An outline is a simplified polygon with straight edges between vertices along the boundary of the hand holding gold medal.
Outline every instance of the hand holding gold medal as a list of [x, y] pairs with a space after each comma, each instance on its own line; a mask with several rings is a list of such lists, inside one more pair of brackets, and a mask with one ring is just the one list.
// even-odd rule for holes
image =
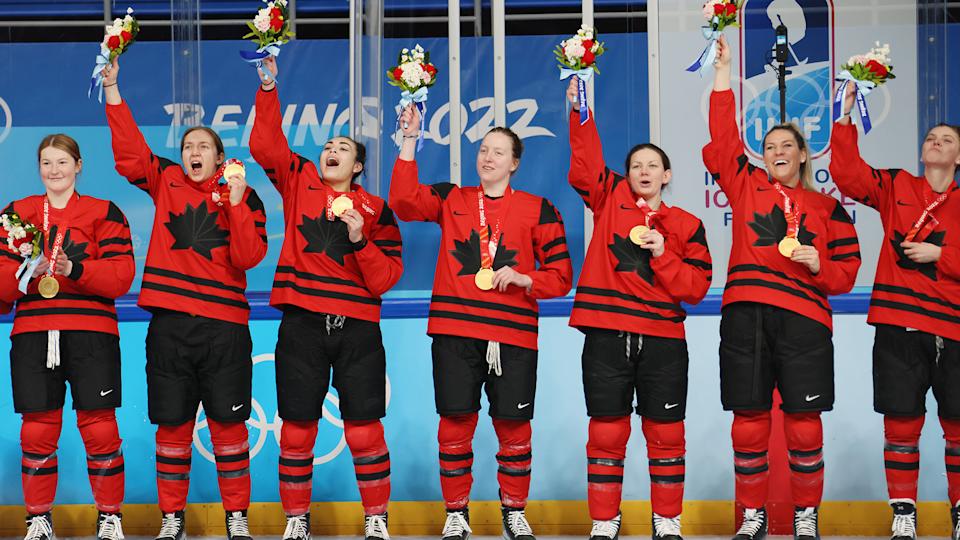
[[331, 210], [334, 216], [339, 217], [346, 211], [354, 208], [353, 201], [346, 195], [341, 195], [334, 199], [331, 205]]

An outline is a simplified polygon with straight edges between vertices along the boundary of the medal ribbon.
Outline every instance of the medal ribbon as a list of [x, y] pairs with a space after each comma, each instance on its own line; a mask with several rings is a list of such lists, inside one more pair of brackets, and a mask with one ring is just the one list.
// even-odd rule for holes
[[490, 240], [490, 232], [487, 225], [487, 218], [484, 203], [484, 192], [482, 186], [478, 190], [479, 230], [481, 254], [481, 268], [485, 268], [492, 269], [493, 261], [496, 252], [498, 240], [500, 236], [502, 218], [506, 213], [512, 189], [509, 186], [505, 191], [501, 209], [498, 213], [493, 233], [494, 239], [492, 243]]
[[[932, 202], [927, 206], [913, 225], [904, 239], [905, 242], [912, 242], [918, 235], [921, 230], [928, 232], [933, 227], [935, 219], [932, 214], [932, 211], [944, 202], [947, 198], [951, 190], [941, 194]], [[932, 219], [927, 223], [928, 217]]]
[[[58, 227], [58, 231], [53, 244], [51, 256], [49, 260], [49, 265], [46, 274], [51, 277], [54, 273], [56, 260], [64, 240], [64, 234], [63, 229], [66, 227]], [[44, 241], [48, 237], [48, 233], [50, 229], [49, 212], [49, 198], [45, 195], [43, 203], [43, 223]]]
[[658, 211], [652, 209], [643, 197], [639, 197], [636, 204], [639, 208], [644, 216], [645, 224], [648, 228], [652, 228], [651, 223], [658, 213]]
[[786, 237], [797, 238], [799, 232], [800, 216], [800, 207], [799, 203], [790, 198], [788, 194], [783, 189], [778, 181], [772, 181], [774, 187], [780, 194], [783, 198], [783, 204], [785, 217], [787, 225], [787, 230]]

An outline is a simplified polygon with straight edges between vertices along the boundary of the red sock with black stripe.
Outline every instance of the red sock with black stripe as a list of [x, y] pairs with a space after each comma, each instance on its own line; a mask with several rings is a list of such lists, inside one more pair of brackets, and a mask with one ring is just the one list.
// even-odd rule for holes
[[510, 508], [523, 509], [526, 505], [529, 492], [532, 458], [531, 447], [532, 429], [530, 420], [508, 420], [494, 418], [493, 423], [499, 442], [499, 450], [496, 456], [498, 464], [498, 480], [502, 505]]
[[960, 501], [960, 420], [939, 418], [944, 432], [945, 444], [945, 461], [948, 490], [948, 495], [951, 507], [956, 507]]
[[352, 455], [361, 499], [365, 515], [376, 515], [386, 513], [391, 491], [390, 474], [390, 456], [386, 445], [382, 423], [378, 420], [370, 421], [344, 421], [345, 436]]
[[282, 422], [281, 433], [279, 467], [279, 489], [282, 506], [286, 515], [300, 515], [309, 513], [312, 490], [312, 479], [314, 464], [314, 447], [318, 431], [318, 420], [306, 421], [295, 421], [290, 420]]
[[888, 495], [891, 500], [909, 500], [915, 502], [918, 494], [918, 483], [920, 463], [919, 442], [923, 425], [925, 420], [924, 416], [904, 417], [884, 415], [884, 463]]
[[114, 409], [102, 409], [98, 410], [77, 410], [78, 427], [86, 449], [87, 459], [88, 475], [97, 509], [102, 512], [111, 513], [119, 513], [124, 497], [124, 460], [121, 448], [122, 441], [120, 438]]
[[588, 504], [591, 520], [612, 520], [619, 513], [622, 494], [623, 476], [627, 442], [631, 433], [630, 415], [620, 417], [590, 417], [588, 432], [588, 440], [586, 448], [587, 458], [587, 478]]
[[651, 487], [651, 499], [652, 511], [662, 517], [672, 518], [681, 515], [685, 478], [685, 431], [683, 421], [664, 422], [643, 418], [642, 427], [647, 446]]
[[21, 469], [21, 478], [25, 504], [28, 514], [42, 514], [51, 510], [55, 497], [58, 477], [57, 447], [62, 425], [62, 408], [50, 411], [27, 413], [22, 414], [21, 439], [22, 456]]
[[456, 510], [468, 506], [470, 490], [472, 485], [472, 469], [473, 459], [472, 442], [478, 419], [477, 413], [454, 416], [441, 416], [438, 431], [440, 475], [440, 481], [443, 498], [447, 509]]
[[192, 448], [192, 439], [194, 427], [194, 420], [178, 425], [159, 425], [156, 434], [156, 464], [157, 474], [158, 504], [162, 513], [171, 513], [185, 509], [187, 496], [189, 488], [189, 476], [191, 464]]
[[764, 507], [767, 500], [769, 479], [768, 450], [771, 427], [771, 418], [770, 411], [735, 411], [731, 431], [731, 435], [734, 452], [735, 486], [735, 501], [745, 508], [754, 509]]
[[249, 507], [250, 497], [249, 450], [248, 433], [245, 422], [221, 423], [208, 418], [211, 440], [213, 444], [217, 470], [218, 481], [223, 507], [226, 512], [245, 510]]
[[820, 412], [806, 412], [804, 413], [784, 413], [784, 428], [786, 439], [794, 504], [799, 507], [818, 507], [822, 499], [824, 480], [824, 464], [822, 451], [823, 443], [823, 433]]

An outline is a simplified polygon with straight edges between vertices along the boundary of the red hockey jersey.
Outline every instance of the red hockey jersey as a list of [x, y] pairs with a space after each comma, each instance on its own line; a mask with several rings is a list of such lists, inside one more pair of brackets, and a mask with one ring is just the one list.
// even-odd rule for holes
[[[128, 292], [135, 275], [135, 266], [128, 222], [119, 208], [112, 202], [78, 194], [73, 197], [64, 209], [49, 208], [50, 229], [44, 241], [46, 256], [50, 258], [58, 232], [63, 232], [62, 250], [74, 264], [70, 276], [55, 275], [60, 285], [59, 293], [52, 299], [44, 299], [37, 293], [38, 278], [31, 280], [25, 296], [19, 290], [15, 273], [23, 261], [22, 257], [9, 251], [5, 231], [0, 227], [0, 305], [17, 303], [12, 334], [53, 330], [89, 331], [118, 334], [117, 314], [113, 303], [116, 298]], [[36, 195], [13, 202], [2, 213], [16, 212], [23, 220], [43, 229], [44, 196]]]
[[529, 275], [533, 281], [530, 291], [514, 286], [502, 293], [496, 290], [482, 291], [476, 285], [474, 279], [481, 266], [480, 214], [478, 197], [479, 187], [460, 187], [450, 183], [419, 184], [417, 162], [398, 159], [394, 167], [389, 197], [390, 203], [402, 220], [435, 221], [441, 226], [441, 242], [428, 321], [428, 335], [441, 334], [490, 340], [531, 349], [537, 349], [538, 311], [536, 299], [563, 296], [571, 289], [572, 270], [562, 219], [555, 207], [546, 199], [519, 191], [511, 192], [508, 210], [501, 208], [501, 235], [489, 235], [498, 244], [492, 269], [511, 266], [519, 273]]
[[960, 190], [955, 183], [951, 183], [944, 201], [931, 211], [932, 216], [926, 219], [914, 241], [931, 243], [941, 247], [941, 258], [938, 262], [916, 263], [909, 259], [900, 245], [926, 208], [941, 195], [934, 192], [925, 178], [915, 176], [901, 169], [874, 169], [861, 158], [858, 147], [858, 134], [855, 126], [835, 124], [831, 136], [832, 154], [830, 173], [841, 192], [879, 211], [884, 229], [884, 240], [881, 247], [867, 321], [872, 324], [886, 324], [916, 329], [953, 340], [960, 340]]
[[226, 199], [220, 207], [212, 201], [211, 194], [199, 184], [189, 179], [177, 163], [154, 155], [141, 134], [125, 101], [119, 105], [106, 105], [107, 118], [111, 131], [117, 171], [135, 186], [146, 192], [153, 199], [156, 209], [138, 305], [146, 309], [161, 308], [245, 325], [249, 319], [249, 306], [245, 296], [246, 280], [245, 271], [256, 266], [267, 252], [266, 220], [263, 203], [252, 188], [248, 187], [241, 204], [233, 206]]
[[705, 295], [712, 279], [712, 262], [702, 221], [678, 207], [670, 207], [662, 202], [650, 224], [664, 235], [664, 252], [658, 257], [651, 257], [651, 251], [633, 243], [629, 233], [634, 226], [646, 224], [645, 216], [637, 204], [637, 198], [625, 177], [610, 170], [604, 163], [600, 139], [592, 113], [587, 124], [581, 125], [578, 112], [572, 111], [569, 119], [571, 155], [569, 182], [593, 212], [594, 230], [577, 287], [570, 325], [578, 328], [591, 327], [626, 331], [640, 334], [683, 339], [686, 313], [680, 302], [699, 303]]
[[270, 304], [281, 309], [285, 305], [294, 305], [311, 311], [335, 314], [375, 322], [380, 320], [381, 296], [397, 283], [402, 274], [401, 237], [394, 214], [382, 199], [365, 191], [360, 185], [354, 183], [347, 195], [364, 218], [363, 233], [367, 241], [358, 249], [349, 241], [346, 224], [338, 219], [328, 219], [328, 206], [340, 195], [322, 181], [315, 165], [308, 159], [291, 151], [282, 130], [280, 106], [277, 90], [257, 91], [255, 121], [250, 140], [251, 154], [264, 169], [269, 179], [281, 194], [284, 208], [285, 238], [278, 263]]
[[783, 198], [774, 186], [766, 171], [749, 164], [736, 122], [735, 100], [732, 90], [717, 92], [711, 94], [709, 123], [711, 140], [703, 149], [704, 163], [728, 198], [733, 216], [732, 226], [733, 238], [723, 305], [741, 301], [757, 302], [781, 307], [817, 321], [832, 329], [832, 311], [827, 296], [849, 292], [852, 288], [861, 262], [858, 239], [851, 219], [838, 200], [818, 192], [806, 190], [799, 186], [795, 188], [781, 187], [798, 206], [801, 213], [798, 240], [804, 245], [813, 245], [820, 253], [821, 269], [815, 276], [803, 265], [793, 262], [779, 253], [778, 244], [787, 232]]

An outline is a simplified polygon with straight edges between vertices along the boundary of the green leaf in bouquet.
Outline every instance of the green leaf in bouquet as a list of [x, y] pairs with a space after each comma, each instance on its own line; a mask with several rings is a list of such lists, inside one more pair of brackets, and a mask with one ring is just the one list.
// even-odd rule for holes
[[426, 64], [430, 64], [430, 52], [428, 51], [427, 50], [424, 54], [424, 63]]

